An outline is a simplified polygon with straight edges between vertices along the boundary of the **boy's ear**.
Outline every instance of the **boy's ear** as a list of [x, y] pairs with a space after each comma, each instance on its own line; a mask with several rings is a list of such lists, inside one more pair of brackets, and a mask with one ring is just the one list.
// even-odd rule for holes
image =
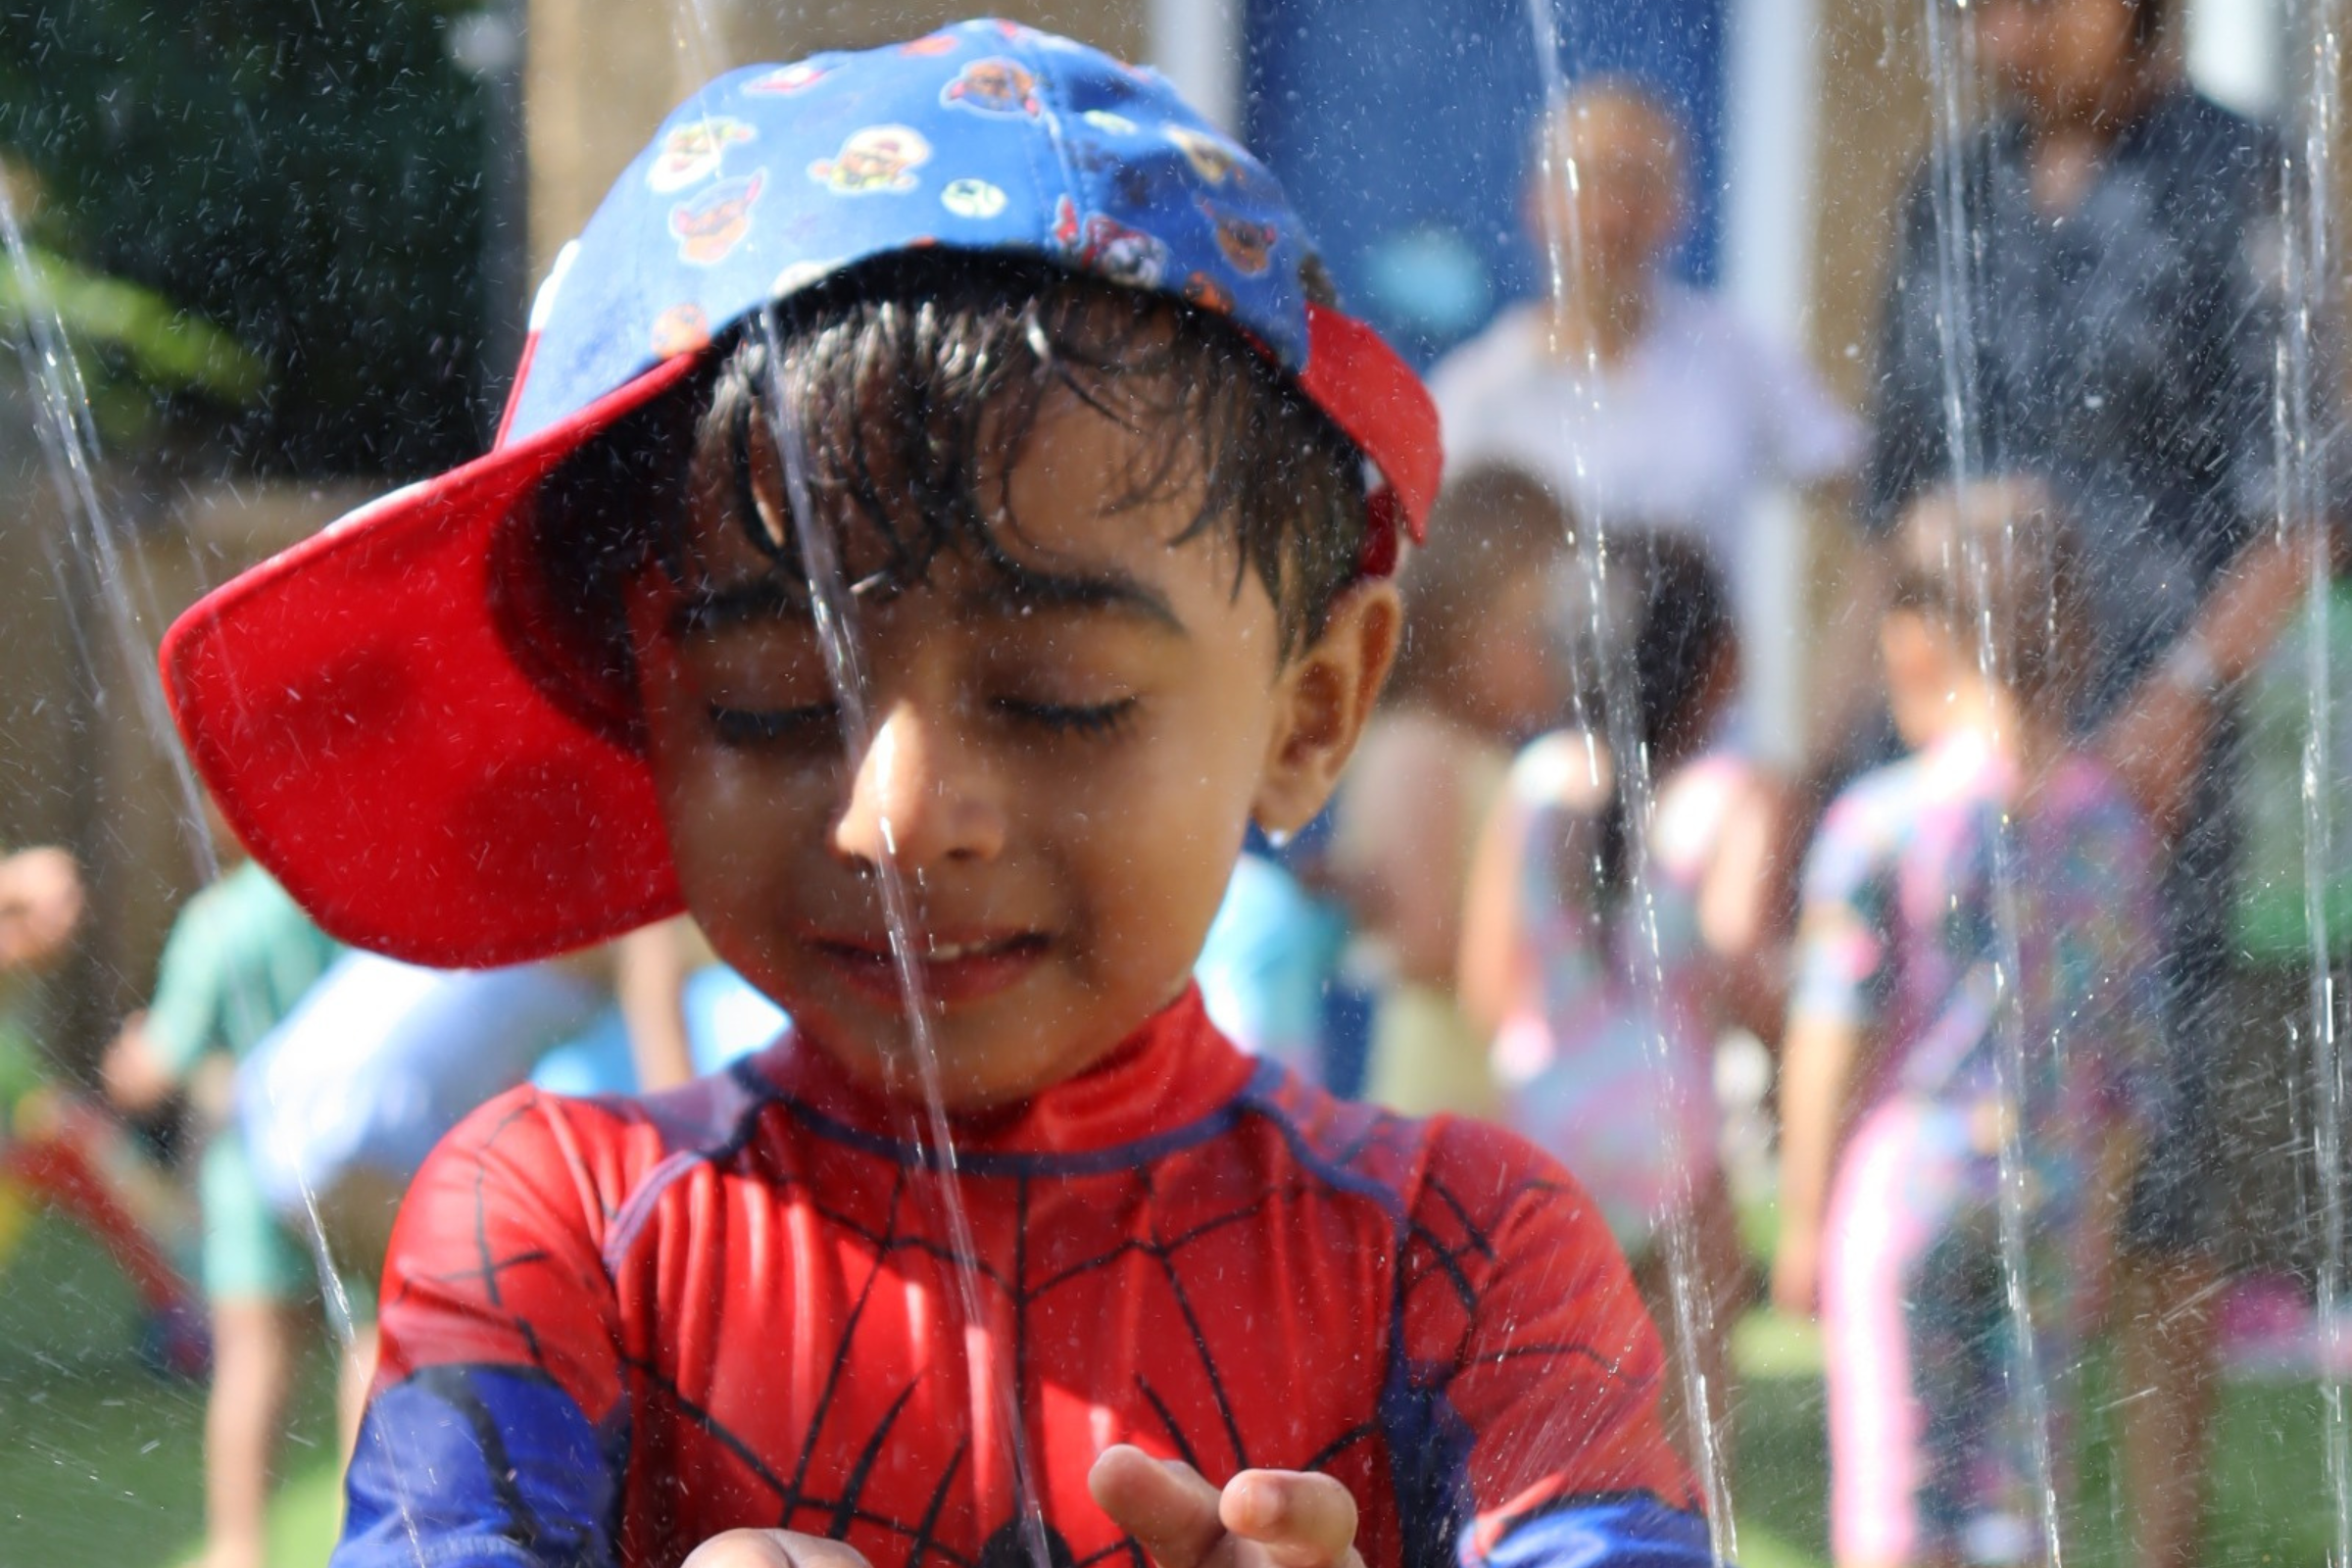
[[1401, 602], [1392, 581], [1383, 578], [1360, 581], [1346, 590], [1331, 604], [1321, 634], [1287, 663], [1277, 680], [1275, 721], [1252, 808], [1252, 819], [1267, 832], [1292, 833], [1305, 826], [1326, 804], [1367, 722], [1398, 648], [1402, 621]]

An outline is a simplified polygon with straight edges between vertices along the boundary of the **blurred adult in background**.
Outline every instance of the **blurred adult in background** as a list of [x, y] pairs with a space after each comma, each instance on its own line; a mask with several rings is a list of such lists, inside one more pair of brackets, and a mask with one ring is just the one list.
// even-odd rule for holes
[[1464, 1021], [1453, 997], [1463, 901], [1473, 850], [1516, 747], [1560, 720], [1570, 692], [1555, 634], [1556, 572], [1569, 547], [1569, 518], [1546, 485], [1522, 469], [1475, 466], [1458, 471], [1434, 508], [1428, 545], [1406, 561], [1397, 577], [1405, 606], [1405, 638], [1385, 692], [1339, 790], [1329, 866], [1355, 921], [1350, 969], [1368, 978], [1375, 994], [1367, 1097], [1406, 1113], [1491, 1115], [1496, 1107], [1485, 1037]]
[[1672, 280], [1665, 264], [1685, 219], [1687, 180], [1683, 128], [1669, 107], [1629, 79], [1599, 76], [1580, 85], [1547, 114], [1537, 137], [1521, 214], [1550, 285], [1544, 297], [1514, 306], [1436, 368], [1430, 383], [1442, 414], [1449, 466], [1505, 461], [1546, 481], [1579, 517], [1602, 528], [1675, 529], [1707, 546], [1742, 607], [1750, 604], [1754, 503], [1771, 486], [1823, 486], [1848, 473], [1860, 456], [1861, 430], [1797, 355], [1756, 333], [1722, 299]]
[[[2131, 1501], [2143, 1568], [2193, 1561], [2199, 1535], [2204, 1426], [2211, 1394], [2210, 1303], [2218, 1278], [2210, 1213], [2222, 1157], [2214, 1105], [2233, 812], [2228, 771], [2212, 763], [2229, 729], [2230, 686], [2257, 663], [2291, 608], [2309, 563], [2267, 529], [2282, 494], [2273, 447], [2274, 359], [2284, 318], [2278, 280], [2278, 151], [2271, 132], [2192, 93], [2170, 47], [2168, 0], [1983, 0], [1972, 9], [1979, 54], [2003, 93], [1997, 114], [1926, 161], [1903, 207], [1883, 333], [1862, 521], [1883, 536], [1920, 492], [1967, 474], [2021, 473], [2045, 481], [2082, 532], [2091, 631], [2073, 723], [2099, 745], [2172, 847], [2164, 915], [2170, 1045], [2161, 1124], [2131, 1191], [2122, 1236], [2121, 1411]], [[1966, 418], [1956, 431], [1947, 414], [1947, 373], [1955, 378]]]

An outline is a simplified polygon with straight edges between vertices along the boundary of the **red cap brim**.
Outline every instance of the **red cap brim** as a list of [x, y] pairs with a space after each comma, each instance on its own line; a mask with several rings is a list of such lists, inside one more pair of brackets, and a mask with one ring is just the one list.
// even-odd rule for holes
[[571, 418], [429, 482], [389, 496], [209, 595], [172, 626], [160, 654], [165, 687], [196, 766], [240, 839], [327, 932], [346, 942], [416, 963], [453, 967], [519, 962], [597, 942], [678, 911], [681, 905], [663, 827], [642, 758], [551, 704], [517, 665], [495, 621], [490, 577], [495, 532], [562, 461], [618, 418], [674, 387], [697, 364], [691, 354], [667, 361]]
[[1420, 544], [1443, 477], [1443, 448], [1440, 421], [1434, 402], [1420, 378], [1369, 325], [1343, 313], [1308, 304], [1309, 357], [1298, 384], [1379, 470], [1411, 542]]

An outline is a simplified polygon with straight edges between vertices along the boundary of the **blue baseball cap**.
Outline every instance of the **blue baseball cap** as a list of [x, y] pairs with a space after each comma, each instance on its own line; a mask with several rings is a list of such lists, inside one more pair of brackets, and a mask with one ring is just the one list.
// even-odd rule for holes
[[555, 264], [536, 300], [515, 387], [493, 451], [467, 466], [382, 499], [207, 597], [173, 624], [162, 649], [166, 687], [194, 760], [247, 847], [334, 936], [413, 961], [456, 966], [508, 963], [585, 946], [677, 911], [682, 905], [643, 758], [541, 690], [502, 630], [498, 543], [551, 472], [617, 420], [681, 384], [728, 332], [768, 306], [874, 258], [925, 247], [1029, 256], [1224, 315], [1349, 438], [1369, 465], [1367, 572], [1390, 570], [1401, 538], [1419, 539], [1442, 465], [1437, 414], [1417, 376], [1368, 326], [1315, 299], [1320, 262], [1277, 181], [1252, 156], [1191, 110], [1157, 74], [1020, 24], [984, 19], [884, 48], [742, 69], [716, 78], [672, 114]]

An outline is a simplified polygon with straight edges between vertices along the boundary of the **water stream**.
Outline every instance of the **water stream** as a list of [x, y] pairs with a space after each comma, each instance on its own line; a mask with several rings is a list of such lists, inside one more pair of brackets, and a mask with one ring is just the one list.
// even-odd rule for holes
[[[956, 1263], [957, 1300], [967, 1345], [984, 1345], [995, 1353], [983, 1284], [983, 1264], [962, 1195], [957, 1152], [943, 1085], [935, 1031], [936, 1007], [926, 992], [921, 969], [927, 942], [888, 816], [878, 825], [887, 853], [873, 868], [905, 1013], [921, 1114], [905, 1114], [900, 1135], [917, 1153], [928, 1180], [917, 1185], [935, 1204]], [[888, 734], [877, 732], [858, 628], [858, 606], [840, 561], [834, 519], [818, 514], [809, 494], [808, 451], [790, 382], [791, 372], [774, 312], [766, 311], [753, 324], [764, 348], [764, 388], [776, 449], [783, 463], [790, 526], [808, 581], [816, 633], [839, 710], [848, 777], [869, 768], [885, 773], [895, 764]], [[991, 1377], [1004, 1454], [1008, 1456], [1019, 1539], [1033, 1568], [1054, 1568], [1048, 1527], [1015, 1367], [1008, 1378]], [[694, 80], [709, 81], [729, 66], [710, 0], [672, 0], [678, 50]]]
[[[2293, 9], [2303, 79], [2293, 97], [2280, 179], [2281, 279], [2287, 303], [2278, 354], [2277, 450], [2282, 478], [2277, 526], [2283, 535], [2323, 543], [2336, 492], [2331, 480], [2341, 437], [2319, 411], [2342, 396], [2341, 366], [2320, 344], [2345, 341], [2332, 240], [2336, 137], [2341, 133], [2344, 0], [2303, 0]], [[2333, 1506], [2333, 1568], [2352, 1568], [2352, 1432], [2346, 1409], [2346, 1180], [2343, 1126], [2345, 1080], [2327, 889], [2335, 866], [2334, 795], [2352, 783], [2334, 772], [2331, 638], [2316, 628], [2305, 640], [2306, 721], [2301, 771], [2306, 918], [2311, 968], [2306, 1067], [2314, 1217], [2320, 1230], [2316, 1286], [2326, 1480]], [[2311, 549], [2304, 614], [2315, 619], [2328, 612], [2331, 585], [2327, 550]]]
[[[2028, 1042], [2021, 1004], [2022, 942], [2014, 815], [1993, 834], [1994, 945], [1991, 1026], [1995, 1034], [1995, 1086], [2005, 1109], [1997, 1153], [1998, 1244], [2011, 1338], [2004, 1378], [2014, 1421], [2023, 1426], [2041, 1552], [2053, 1568], [2063, 1563], [2065, 1524], [2047, 1391], [2041, 1379], [2029, 1269], [2033, 1197], [2022, 1109], [2033, 1087], [2029, 1048], [2062, 1049], [2059, 1041]], [[1978, 265], [1982, 236], [1974, 226], [1968, 197], [1979, 172], [1966, 154], [1981, 116], [1975, 24], [1966, 1], [1922, 0], [1934, 144], [1942, 151], [1933, 185], [1936, 234], [1937, 329], [1945, 440], [1950, 454], [1948, 483], [1961, 495], [1985, 476], [1978, 408], [1977, 324], [1984, 307]], [[1993, 560], [1976, 528], [1956, 529], [1960, 580], [1974, 599], [1977, 671], [1987, 689], [2002, 689], [2007, 672], [1992, 623], [1990, 574], [2015, 568], [2015, 521], [2005, 520]], [[1995, 743], [2014, 750], [2018, 736], [1995, 735]]]
[[[218, 868], [194, 770], [178, 745], [139, 617], [142, 601], [151, 622], [156, 619], [153, 586], [142, 579], [136, 594], [126, 567], [119, 525], [102, 501], [95, 476], [100, 449], [87, 387], [68, 337], [66, 322], [31, 254], [6, 179], [0, 179], [0, 242], [24, 303], [24, 332], [18, 344], [19, 359], [34, 396], [35, 429], [50, 480], [68, 523], [56, 564], [77, 655], [101, 712], [110, 699], [85, 618], [93, 593], [110, 650], [148, 739], [172, 767], [180, 810], [202, 878], [209, 881]], [[86, 580], [89, 593], [74, 585]]]
[[[1588, 784], [1600, 791], [1604, 764], [1595, 750], [1595, 737], [1605, 737], [1607, 762], [1629, 825], [1624, 896], [1634, 916], [1636, 986], [1650, 1019], [1670, 1017], [1648, 826], [1655, 818], [1656, 796], [1629, 645], [1610, 633], [1604, 611], [1609, 569], [1608, 517], [1589, 514], [1575, 518], [1572, 544], [1584, 592], [1584, 635], [1598, 654], [1600, 692], [1572, 692], [1572, 718], [1586, 738]], [[1667, 1372], [1682, 1379], [1695, 1469], [1717, 1562], [1735, 1561], [1738, 1551], [1724, 1439], [1710, 1414], [1713, 1392], [1698, 1348], [1715, 1333], [1713, 1292], [1701, 1279], [1693, 1222], [1693, 1151], [1683, 1149], [1680, 1128], [1668, 1128], [1672, 1208], [1662, 1227], [1677, 1340], [1687, 1352]], [[1574, 162], [1546, 126], [1539, 145], [1540, 178], [1570, 193], [1566, 204], [1544, 203], [1544, 274], [1557, 319], [1568, 318], [1569, 289], [1583, 271], [1583, 183]], [[1547, 109], [1567, 103], [1571, 63], [1564, 59], [1555, 0], [1528, 0], [1527, 13], [1534, 57]], [[1580, 398], [1595, 408], [1607, 394], [1598, 345], [1589, 337], [1582, 343], [1551, 343], [1553, 356], [1580, 365]], [[1651, 1030], [1643, 1041], [1651, 1071], [1670, 1079], [1685, 1069], [1663, 1028]], [[1618, 947], [1614, 919], [1602, 919], [1602, 953]], [[1571, 436], [1563, 442], [1580, 477], [1587, 458]], [[1609, 885], [1597, 860], [1592, 869], [1595, 889]]]

